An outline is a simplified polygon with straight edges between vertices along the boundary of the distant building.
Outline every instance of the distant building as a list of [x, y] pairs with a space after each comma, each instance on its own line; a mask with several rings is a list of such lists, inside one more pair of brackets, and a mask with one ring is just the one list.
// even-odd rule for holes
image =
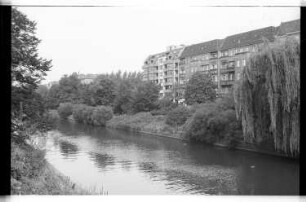
[[143, 68], [142, 66], [143, 72], [143, 80], [146, 80], [155, 82], [156, 84], [160, 84], [162, 88], [160, 92], [160, 97], [164, 96], [168, 93], [172, 93], [172, 90], [175, 84], [177, 84], [179, 80], [179, 73], [178, 69], [179, 61], [179, 56], [183, 49], [182, 47], [172, 46], [168, 47], [166, 52], [164, 52], [149, 56], [144, 63]]
[[174, 85], [179, 86], [179, 90], [175, 92], [178, 95], [183, 95], [186, 83], [192, 74], [196, 72], [209, 72], [212, 76], [213, 80], [218, 86], [217, 93], [222, 94], [227, 93], [233, 85], [235, 81], [239, 79], [243, 68], [248, 65], [247, 62], [251, 54], [260, 50], [265, 42], [272, 42], [279, 38], [281, 40], [287, 37], [292, 37], [300, 40], [300, 19], [281, 23], [279, 27], [274, 27], [272, 26], [233, 35], [229, 36], [224, 39], [219, 39], [183, 47], [169, 46], [165, 52], [149, 56], [145, 61], [143, 66], [144, 80], [153, 81], [162, 85], [162, 89], [160, 92], [160, 97], [163, 97], [167, 93], [173, 92], [172, 90]]
[[78, 74], [78, 78], [80, 79], [82, 84], [89, 84], [93, 82], [94, 80], [98, 75], [99, 74]]
[[53, 81], [48, 83], [47, 82], [46, 86], [49, 90], [52, 86], [52, 85], [59, 84], [59, 81]]

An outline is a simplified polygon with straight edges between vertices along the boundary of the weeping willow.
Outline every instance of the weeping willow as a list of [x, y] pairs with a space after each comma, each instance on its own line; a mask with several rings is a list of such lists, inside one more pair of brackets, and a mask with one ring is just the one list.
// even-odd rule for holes
[[263, 50], [251, 56], [249, 60], [249, 64], [242, 72], [241, 80], [236, 85], [234, 91], [235, 95], [236, 115], [242, 122], [244, 137], [244, 141], [249, 142], [260, 141], [269, 138], [273, 139], [275, 149], [294, 156], [299, 155], [300, 147], [300, 81], [300, 45], [299, 41], [292, 39], [288, 39], [284, 41], [278, 41], [272, 44], [265, 43]]

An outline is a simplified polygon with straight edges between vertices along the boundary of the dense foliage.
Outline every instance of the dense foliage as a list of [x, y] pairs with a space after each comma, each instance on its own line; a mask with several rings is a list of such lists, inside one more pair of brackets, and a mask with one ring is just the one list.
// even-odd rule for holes
[[274, 141], [275, 149], [293, 155], [299, 154], [300, 148], [300, 67], [300, 43], [293, 39], [288, 39], [283, 42], [280, 41], [266, 46], [261, 52], [253, 55], [250, 59], [248, 67], [244, 69], [241, 80], [235, 91], [236, 107], [237, 115], [242, 119], [243, 132], [245, 140], [249, 142], [258, 141], [263, 141], [270, 138]]
[[195, 103], [204, 103], [210, 101], [214, 101], [216, 97], [216, 92], [215, 90], [217, 86], [214, 83], [210, 74], [209, 74], [197, 72], [196, 73], [192, 75], [187, 84], [184, 97], [187, 104], [191, 105]]
[[134, 92], [133, 87], [130, 81], [129, 80], [125, 80], [121, 82], [120, 83], [117, 89], [113, 107], [114, 107], [114, 113], [121, 114], [127, 114], [132, 113], [133, 98]]
[[11, 103], [12, 107], [12, 119], [21, 118], [27, 119], [27, 121], [32, 121], [32, 119], [38, 120], [44, 114], [45, 108], [41, 95], [35, 92], [38, 84], [43, 78], [51, 67], [51, 61], [39, 57], [37, 49], [40, 42], [40, 40], [35, 36], [36, 26], [35, 22], [29, 20], [26, 15], [25, 15], [15, 8], [12, 8], [12, 62], [11, 67], [12, 89], [12, 99]]
[[156, 108], [156, 102], [158, 99], [159, 94], [160, 86], [159, 86], [152, 82], [144, 82], [142, 85], [138, 86], [138, 87], [135, 93], [133, 104], [133, 111], [137, 113], [138, 112], [147, 112], [152, 110]]
[[235, 109], [234, 111], [233, 106], [233, 99], [229, 95], [224, 98], [220, 98], [215, 101], [217, 102], [211, 102], [199, 105], [196, 105], [196, 109], [193, 115], [187, 122], [185, 125], [186, 134], [189, 139], [194, 140], [210, 143], [223, 142], [232, 145], [237, 143], [242, 140], [241, 122], [236, 119]]
[[82, 104], [78, 104], [73, 106], [73, 116], [76, 121], [79, 122], [86, 124], [101, 126], [105, 126], [106, 122], [107, 121], [111, 119], [113, 115], [112, 109], [110, 107], [102, 106], [93, 107], [91, 106], [87, 106]]
[[167, 124], [171, 126], [175, 126], [177, 128], [179, 126], [183, 125], [187, 120], [190, 115], [190, 112], [187, 107], [181, 106], [179, 106], [175, 108], [168, 113], [166, 119], [166, 124]]
[[36, 23], [28, 19], [26, 15], [25, 15], [15, 8], [12, 8], [12, 61], [11, 68], [12, 80], [13, 86], [24, 87], [32, 86], [36, 87], [46, 74], [45, 72], [51, 68], [51, 61], [39, 57], [38, 52], [38, 46], [40, 41], [35, 35], [36, 27]]
[[67, 119], [71, 114], [72, 116], [72, 111], [73, 105], [70, 103], [60, 103], [60, 105], [57, 110], [57, 111], [59, 115], [62, 119]]
[[91, 105], [95, 106], [100, 105], [105, 105], [110, 106], [113, 104], [115, 97], [116, 85], [115, 81], [103, 75], [99, 77], [89, 86], [89, 95], [91, 99]]
[[168, 97], [163, 97], [165, 98], [162, 98], [158, 100], [157, 99], [156, 105], [156, 109], [152, 110], [151, 113], [153, 115], [166, 115], [172, 110], [178, 106], [178, 104], [174, 102], [173, 101], [172, 99]]

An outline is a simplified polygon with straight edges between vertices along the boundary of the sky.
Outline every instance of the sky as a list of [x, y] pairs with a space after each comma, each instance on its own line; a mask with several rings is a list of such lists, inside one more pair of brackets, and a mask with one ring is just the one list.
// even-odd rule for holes
[[70, 74], [77, 72], [85, 74], [90, 73], [98, 74], [115, 72], [119, 70], [124, 71], [140, 71], [145, 60], [149, 55], [165, 51], [168, 45], [190, 45], [216, 39], [221, 39], [227, 36], [269, 26], [279, 26], [280, 23], [300, 18], [300, 7], [196, 7], [176, 6], [154, 7], [129, 6], [127, 7], [19, 7], [20, 11], [26, 14], [30, 20], [34, 20], [37, 24], [37, 37], [42, 40], [39, 46], [39, 53], [41, 57], [52, 60], [52, 67], [42, 84], [58, 80], [65, 74]]

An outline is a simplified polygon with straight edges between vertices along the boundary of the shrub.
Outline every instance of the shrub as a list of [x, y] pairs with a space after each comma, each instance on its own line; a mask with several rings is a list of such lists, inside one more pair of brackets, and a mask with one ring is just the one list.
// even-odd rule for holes
[[60, 105], [57, 110], [59, 115], [62, 119], [67, 119], [68, 116], [72, 115], [72, 104], [70, 103], [60, 103]]
[[170, 125], [171, 126], [175, 126], [177, 128], [185, 123], [188, 117], [190, 112], [189, 112], [188, 108], [187, 108], [183, 106], [178, 106], [178, 107], [174, 109], [169, 112], [166, 118], [166, 124]]
[[111, 108], [109, 107], [103, 106], [91, 107], [93, 106], [88, 106], [81, 104], [77, 104], [79, 105], [74, 105], [73, 110], [73, 115], [74, 119], [78, 122], [83, 122], [81, 123], [87, 124], [101, 126], [105, 126], [106, 122], [107, 121], [111, 119], [113, 115], [113, 112]]
[[172, 99], [168, 98], [164, 97], [166, 98], [159, 99], [156, 103], [157, 109], [153, 110], [150, 112], [153, 116], [160, 115], [166, 115], [172, 110], [178, 106], [177, 103], [173, 102]]
[[111, 108], [110, 107], [100, 106], [98, 107], [97, 107], [93, 110], [92, 115], [94, 125], [96, 125], [105, 126], [106, 122], [112, 118], [113, 116], [113, 112]]
[[232, 109], [231, 99], [227, 97], [226, 98], [222, 98], [214, 102], [197, 105], [197, 110], [195, 110], [195, 106], [193, 106], [194, 114], [186, 124], [185, 131], [187, 136], [192, 140], [200, 141], [204, 142], [209, 143], [223, 142], [229, 145], [234, 146], [242, 137], [241, 124], [236, 118], [236, 114], [234, 109]]

